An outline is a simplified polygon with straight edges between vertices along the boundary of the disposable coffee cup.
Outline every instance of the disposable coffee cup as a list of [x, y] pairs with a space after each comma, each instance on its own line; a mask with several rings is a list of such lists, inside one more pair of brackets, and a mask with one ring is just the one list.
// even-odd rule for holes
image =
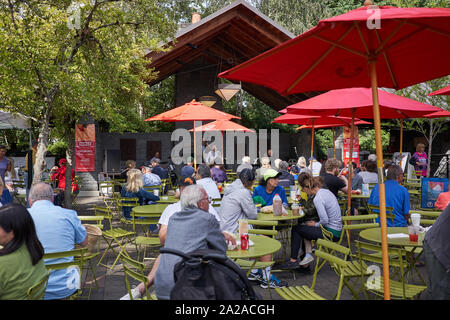
[[157, 189], [156, 188], [153, 192], [155, 196], [159, 196], [159, 190]]
[[417, 213], [412, 213], [411, 215], [411, 219], [412, 225], [416, 227], [420, 226], [420, 223], [421, 215]]
[[239, 233], [242, 234], [247, 234], [248, 232], [248, 221], [246, 220], [241, 220], [240, 218], [239, 223]]

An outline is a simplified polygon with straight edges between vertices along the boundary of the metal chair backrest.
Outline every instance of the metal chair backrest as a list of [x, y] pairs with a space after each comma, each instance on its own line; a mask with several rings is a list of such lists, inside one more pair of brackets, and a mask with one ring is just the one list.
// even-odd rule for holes
[[47, 284], [50, 272], [47, 272], [45, 276], [35, 284], [27, 290], [27, 300], [42, 300], [45, 294]]

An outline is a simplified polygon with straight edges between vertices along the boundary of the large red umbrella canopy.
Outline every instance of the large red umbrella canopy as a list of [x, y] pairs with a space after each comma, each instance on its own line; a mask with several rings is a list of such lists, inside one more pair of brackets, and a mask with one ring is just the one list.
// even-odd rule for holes
[[448, 86], [443, 88], [435, 91], [429, 94], [428, 96], [441, 95], [450, 95], [450, 85]]
[[[371, 87], [371, 82], [368, 65], [368, 61], [376, 60], [376, 67], [378, 86], [399, 89], [418, 83], [448, 75], [450, 71], [450, 60], [448, 56], [450, 49], [450, 8], [401, 8], [386, 6], [381, 6], [373, 10], [368, 7], [362, 7], [338, 16], [322, 20], [315, 27], [304, 33], [233, 68], [221, 73], [219, 77], [259, 84], [273, 89], [285, 95], [313, 91], [324, 91], [332, 89], [355, 87]], [[374, 18], [378, 19], [380, 29], [369, 27]]]
[[[347, 124], [339, 123], [341, 124], [334, 123], [336, 124], [320, 125], [314, 126], [316, 130], [317, 129], [323, 129], [339, 127], [347, 126], [350, 127], [351, 125], [351, 123]], [[372, 123], [370, 122], [358, 119], [355, 119], [354, 125], [372, 125]], [[296, 129], [298, 130], [307, 129], [311, 129], [312, 127], [312, 125], [301, 125], [301, 126]]]
[[[368, 119], [373, 118], [373, 109], [372, 90], [369, 88], [347, 88], [345, 89], [336, 89], [292, 105], [281, 111], [291, 113], [314, 115], [324, 114], [333, 115], [338, 115], [344, 117], [352, 117], [352, 109], [355, 109], [355, 117], [359, 118]], [[390, 119], [413, 118], [418, 117], [443, 110], [437, 107], [391, 93], [378, 89], [379, 102], [380, 108], [380, 117], [384, 119]]]
[[167, 122], [190, 121], [218, 120], [240, 119], [239, 117], [232, 115], [205, 105], [195, 100], [194, 100], [181, 106], [147, 119], [144, 121], [162, 121]]
[[[236, 123], [232, 121], [226, 120], [217, 120], [199, 127], [196, 127], [195, 130], [196, 132], [211, 131], [235, 131], [250, 132], [254, 132], [254, 131]], [[189, 130], [194, 132], [194, 129]]]
[[442, 110], [437, 112], [425, 115], [423, 116], [426, 118], [437, 118], [446, 117], [450, 117], [450, 111]]
[[[350, 126], [353, 118], [347, 117], [325, 116], [320, 117], [316, 116], [302, 115], [287, 113], [283, 115], [276, 118], [271, 122], [276, 123], [281, 123], [299, 125], [305, 125], [317, 128], [324, 125], [328, 127]], [[372, 124], [369, 122], [364, 121], [355, 118], [355, 126], [359, 120], [360, 124]]]

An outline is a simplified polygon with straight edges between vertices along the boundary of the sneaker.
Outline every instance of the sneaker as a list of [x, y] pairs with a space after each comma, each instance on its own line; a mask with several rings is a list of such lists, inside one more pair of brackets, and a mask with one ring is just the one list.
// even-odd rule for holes
[[307, 265], [313, 261], [314, 261], [314, 257], [310, 254], [306, 254], [302, 261], [298, 264], [301, 266]]
[[[142, 296], [138, 288], [133, 288], [132, 290], [131, 288], [132, 300], [135, 300], [141, 298]], [[122, 300], [131, 300], [129, 295], [128, 293], [119, 299]]]
[[276, 288], [287, 287], [288, 285], [288, 283], [277, 278], [272, 274], [271, 275], [270, 280], [268, 285], [266, 280], [262, 280], [260, 287], [265, 289], [269, 287], [267, 286], [270, 286], [270, 288]]
[[279, 269], [285, 270], [289, 270], [298, 269], [299, 267], [299, 263], [297, 261], [293, 262], [289, 260], [287, 262], [277, 267]]
[[261, 270], [257, 270], [259, 271], [255, 273], [254, 272], [250, 272], [249, 277], [248, 275], [248, 280], [251, 281], [255, 281], [259, 283], [261, 283], [263, 281], [263, 277], [262, 272]]

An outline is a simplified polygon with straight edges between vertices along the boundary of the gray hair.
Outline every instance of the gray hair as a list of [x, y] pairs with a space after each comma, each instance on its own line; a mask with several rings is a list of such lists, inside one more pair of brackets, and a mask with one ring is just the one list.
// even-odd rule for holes
[[377, 159], [377, 158], [376, 154], [371, 154], [368, 156], [368, 160], [372, 161], [376, 161]]
[[194, 184], [195, 185], [191, 185], [184, 187], [182, 194], [181, 192], [180, 200], [180, 204], [183, 209], [191, 207], [198, 207], [197, 202], [201, 200], [202, 199], [204, 195], [202, 191], [206, 192], [204, 188], [200, 185]]
[[287, 171], [289, 167], [289, 164], [285, 161], [281, 161], [279, 164], [279, 170]]
[[32, 186], [30, 191], [29, 194], [29, 202], [32, 203], [36, 201], [43, 200], [53, 201], [53, 191], [52, 187], [48, 184], [42, 182], [36, 184]]
[[261, 164], [264, 165], [268, 165], [270, 162], [270, 158], [268, 157], [262, 157], [261, 160]]
[[242, 159], [242, 163], [246, 163], [250, 164], [251, 162], [251, 158], [248, 156], [244, 156]]
[[388, 167], [386, 175], [386, 180], [397, 180], [397, 179], [403, 172], [402, 168], [400, 166], [393, 164]]

